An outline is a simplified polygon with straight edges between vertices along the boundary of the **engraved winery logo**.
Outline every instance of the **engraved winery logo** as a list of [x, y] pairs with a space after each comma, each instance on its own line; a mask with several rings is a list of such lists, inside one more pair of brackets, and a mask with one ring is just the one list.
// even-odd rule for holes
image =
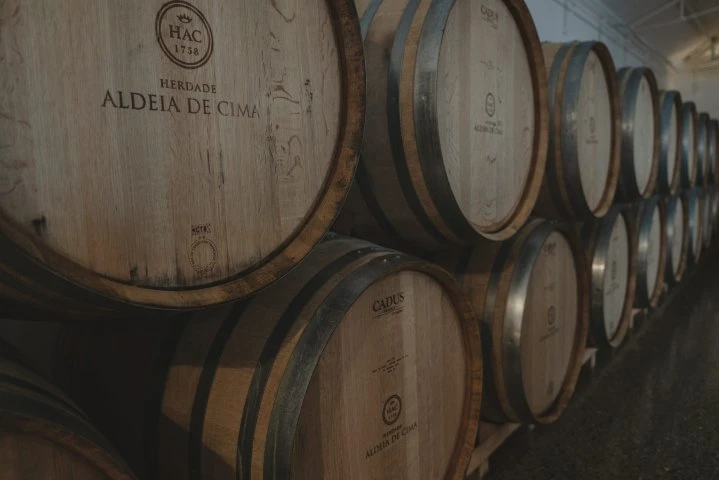
[[374, 313], [374, 319], [385, 315], [401, 313], [404, 309], [405, 296], [403, 292], [398, 292], [393, 295], [383, 298], [375, 300], [372, 305], [372, 309]]
[[393, 395], [386, 401], [383, 408], [382, 417], [385, 424], [389, 426], [394, 424], [399, 418], [401, 414], [402, 410], [402, 401], [400, 395]]
[[485, 104], [485, 110], [489, 117], [494, 117], [494, 116], [496, 112], [496, 101], [494, 96], [492, 93], [488, 93], [486, 97]]
[[489, 23], [494, 29], [498, 29], [499, 17], [499, 13], [496, 11], [482, 4], [480, 10], [483, 18], [485, 22]]
[[214, 44], [212, 30], [206, 18], [198, 8], [184, 0], [175, 0], [167, 3], [158, 12], [156, 20], [156, 36], [162, 50], [175, 64], [188, 69], [196, 69], [207, 63], [212, 55]]

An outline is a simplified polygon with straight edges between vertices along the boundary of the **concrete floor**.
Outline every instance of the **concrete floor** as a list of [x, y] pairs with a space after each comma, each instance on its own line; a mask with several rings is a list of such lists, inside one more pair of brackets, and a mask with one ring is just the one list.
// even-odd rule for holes
[[652, 318], [627, 342], [607, 365], [594, 372], [563, 417], [552, 426], [518, 432], [491, 458], [489, 479], [676, 479], [719, 479], [719, 251], [714, 249], [665, 306], [659, 318]]

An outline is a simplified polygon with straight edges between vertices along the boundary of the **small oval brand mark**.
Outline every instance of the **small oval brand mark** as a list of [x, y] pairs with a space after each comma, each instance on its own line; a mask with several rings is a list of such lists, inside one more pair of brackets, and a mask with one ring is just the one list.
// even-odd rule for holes
[[494, 96], [492, 93], [488, 93], [486, 97], [486, 102], [485, 109], [486, 107], [486, 112], [489, 116], [490, 117], [494, 117], [494, 116], [496, 112], [496, 101]]
[[214, 46], [214, 41], [211, 28], [206, 18], [198, 8], [183, 0], [173, 0], [163, 5], [156, 16], [156, 36], [162, 50], [175, 64], [188, 69], [196, 69], [207, 63], [212, 55]]
[[188, 255], [190, 263], [197, 274], [202, 276], [209, 275], [214, 269], [217, 263], [218, 251], [217, 247], [213, 241], [203, 237], [195, 241], [191, 246]]
[[400, 395], [393, 395], [385, 402], [382, 415], [384, 423], [389, 426], [395, 423], [399, 418], [402, 411], [402, 401]]

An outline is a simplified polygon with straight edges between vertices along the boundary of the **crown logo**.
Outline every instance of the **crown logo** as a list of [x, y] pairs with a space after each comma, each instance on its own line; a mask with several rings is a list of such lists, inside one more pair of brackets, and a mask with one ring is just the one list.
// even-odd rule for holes
[[192, 22], [193, 18], [185, 14], [182, 14], [177, 17], [179, 21], [185, 24]]

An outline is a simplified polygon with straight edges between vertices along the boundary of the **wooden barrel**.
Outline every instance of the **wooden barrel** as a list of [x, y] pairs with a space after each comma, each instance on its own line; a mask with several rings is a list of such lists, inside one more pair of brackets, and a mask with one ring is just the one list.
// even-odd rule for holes
[[622, 129], [621, 152], [622, 164], [619, 185], [619, 196], [625, 200], [631, 201], [641, 198], [648, 198], [654, 193], [657, 184], [659, 151], [660, 151], [659, 130], [659, 97], [656, 77], [650, 68], [630, 68], [622, 68], [618, 73], [622, 102]]
[[609, 209], [616, 193], [620, 164], [620, 104], [615, 66], [608, 48], [601, 42], [567, 43], [565, 44], [543, 43], [549, 78], [549, 151], [545, 176], [535, 210], [541, 216], [548, 218], [573, 218], [602, 217]]
[[666, 213], [664, 205], [657, 196], [635, 205], [635, 215], [637, 219], [637, 294], [635, 298], [635, 308], [651, 308], [656, 307], [663, 292], [667, 242], [666, 235]]
[[683, 192], [682, 196], [688, 207], [689, 221], [689, 237], [688, 260], [691, 265], [697, 265], [703, 253], [703, 204], [700, 198], [698, 189], [694, 188]]
[[484, 402], [482, 408], [482, 417], [495, 422], [551, 423], [559, 417], [571, 400], [582, 363], [588, 333], [589, 283], [583, 254], [577, 247], [577, 241], [570, 229], [534, 218], [514, 238], [502, 243], [486, 242], [465, 250], [442, 254], [436, 259], [459, 277], [481, 322], [485, 371]]
[[719, 120], [714, 119], [710, 119], [709, 128], [709, 134], [708, 138], [709, 144], [708, 156], [709, 160], [709, 183], [713, 185], [717, 183], [717, 173], [719, 169]]
[[681, 281], [686, 270], [690, 238], [689, 233], [689, 212], [687, 203], [682, 195], [665, 198], [666, 220], [666, 243], [667, 241], [666, 254], [665, 279], [670, 284], [675, 284]]
[[697, 155], [698, 159], [697, 174], [697, 180], [696, 185], [701, 186], [708, 184], [709, 162], [709, 128], [710, 118], [707, 113], [701, 113], [698, 115], [697, 128]]
[[464, 479], [477, 433], [482, 382], [480, 332], [469, 303], [454, 279], [444, 269], [406, 255], [354, 239], [334, 237], [319, 245], [302, 264], [281, 281], [249, 300], [192, 314], [184, 325], [156, 335], [111, 331], [109, 326], [81, 336], [70, 335], [65, 345], [67, 371], [63, 382], [87, 408], [145, 478], [233, 480], [239, 478], [307, 479]]
[[686, 189], [693, 188], [697, 181], [698, 173], [697, 132], [698, 113], [694, 102], [687, 102], [683, 104], [682, 113], [682, 122], [683, 126], [682, 130], [681, 151], [680, 157], [681, 161], [681, 186]]
[[658, 188], [660, 193], [674, 195], [677, 191], [679, 186], [681, 165], [680, 156], [683, 123], [682, 118], [682, 110], [683, 106], [681, 94], [676, 91], [662, 91], [660, 95], [660, 146]]
[[522, 0], [485, 0], [481, 6], [470, 0], [443, 2], [399, 0], [356, 0], [365, 36], [369, 88], [365, 140], [356, 180], [340, 219], [353, 235], [394, 246], [408, 246], [427, 251], [476, 242], [480, 238], [504, 239], [514, 234], [532, 212], [539, 191], [546, 162], [547, 142], [547, 93], [545, 69], [540, 42], [529, 12]]
[[0, 13], [9, 49], [0, 76], [2, 106], [0, 164], [0, 265], [13, 281], [49, 286], [61, 298], [115, 308], [113, 300], [163, 308], [193, 308], [230, 301], [256, 292], [292, 269], [326, 233], [347, 194], [360, 151], [365, 105], [365, 74], [359, 22], [352, 0], [310, 0], [300, 3], [257, 0], [200, 2], [94, 1], [69, 0], [64, 2], [18, 0]]
[[0, 341], [0, 466], [3, 480], [38, 480], [42, 479], [65, 480], [135, 480], [135, 476], [109, 443], [89, 422], [85, 414], [57, 388], [38, 374], [7, 344]]
[[703, 212], [703, 223], [702, 227], [703, 243], [703, 247], [705, 250], [709, 248], [711, 244], [714, 232], [712, 219], [713, 203], [713, 195], [711, 189], [706, 187], [701, 190], [700, 195]]
[[632, 217], [631, 211], [620, 205], [615, 205], [603, 219], [587, 223], [581, 227], [581, 236], [586, 248], [588, 266], [591, 277], [591, 290], [590, 333], [591, 343], [598, 346], [615, 348], [621, 345], [629, 330], [636, 290], [637, 268], [636, 223]]

